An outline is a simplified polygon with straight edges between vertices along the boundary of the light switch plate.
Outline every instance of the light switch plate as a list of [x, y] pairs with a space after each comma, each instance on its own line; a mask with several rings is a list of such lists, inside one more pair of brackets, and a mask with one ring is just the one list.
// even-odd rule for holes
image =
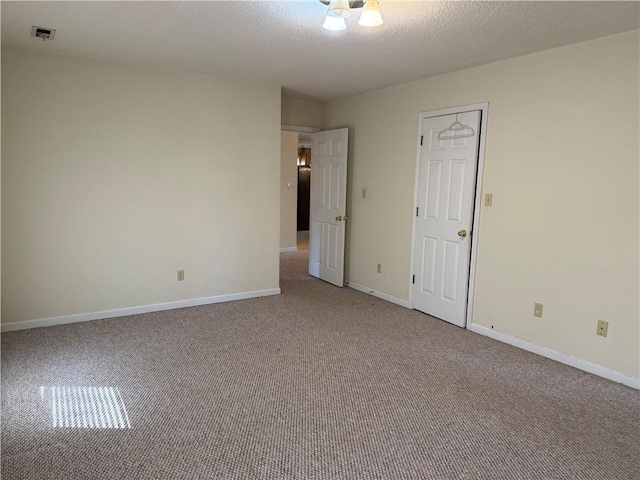
[[493, 199], [493, 195], [492, 193], [489, 193], [485, 194], [485, 206], [488, 207], [492, 207]]

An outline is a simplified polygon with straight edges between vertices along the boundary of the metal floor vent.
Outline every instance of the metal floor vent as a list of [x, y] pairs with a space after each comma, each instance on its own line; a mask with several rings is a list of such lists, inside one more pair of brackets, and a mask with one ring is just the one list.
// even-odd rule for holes
[[35, 37], [43, 39], [43, 41], [49, 40], [53, 40], [55, 35], [56, 31], [55, 29], [46, 28], [44, 27], [32, 26], [31, 37]]
[[41, 387], [40, 393], [44, 402], [51, 414], [51, 421], [54, 428], [75, 428], [116, 429], [131, 428], [127, 411], [119, 391], [118, 387], [88, 387], [61, 386], [57, 387]]

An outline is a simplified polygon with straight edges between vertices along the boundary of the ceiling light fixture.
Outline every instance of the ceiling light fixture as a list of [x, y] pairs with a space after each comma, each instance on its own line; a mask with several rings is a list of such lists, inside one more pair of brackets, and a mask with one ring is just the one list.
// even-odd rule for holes
[[327, 16], [337, 18], [348, 18], [351, 14], [350, 2], [347, 0], [330, 0], [327, 11]]
[[383, 23], [378, 0], [350, 1], [352, 0], [318, 0], [322, 3], [327, 6], [327, 13], [323, 24], [323, 28], [334, 31], [346, 29], [345, 19], [351, 16], [353, 9], [363, 9], [358, 23], [362, 26], [371, 27], [379, 26]]

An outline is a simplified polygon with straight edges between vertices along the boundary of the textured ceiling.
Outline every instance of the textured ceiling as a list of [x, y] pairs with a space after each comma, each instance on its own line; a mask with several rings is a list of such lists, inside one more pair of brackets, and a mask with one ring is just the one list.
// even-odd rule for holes
[[[385, 25], [373, 29], [357, 26], [358, 13], [348, 19], [346, 32], [330, 32], [321, 28], [326, 8], [317, 0], [308, 1], [141, 2], [2, 2], [2, 47], [33, 49], [251, 79], [282, 85], [287, 95], [324, 100], [358, 93], [525, 54], [639, 28], [639, 2], [522, 2], [410, 2], [380, 1]], [[55, 40], [46, 42], [29, 36], [32, 24], [57, 29]]]

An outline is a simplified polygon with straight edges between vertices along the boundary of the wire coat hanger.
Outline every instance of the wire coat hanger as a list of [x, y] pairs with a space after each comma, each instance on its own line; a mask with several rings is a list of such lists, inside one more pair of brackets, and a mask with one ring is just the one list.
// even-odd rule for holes
[[458, 121], [458, 115], [456, 112], [456, 120], [447, 128], [441, 131], [437, 136], [437, 140], [443, 140], [463, 138], [471, 137], [475, 135], [475, 131], [472, 127], [463, 124]]

